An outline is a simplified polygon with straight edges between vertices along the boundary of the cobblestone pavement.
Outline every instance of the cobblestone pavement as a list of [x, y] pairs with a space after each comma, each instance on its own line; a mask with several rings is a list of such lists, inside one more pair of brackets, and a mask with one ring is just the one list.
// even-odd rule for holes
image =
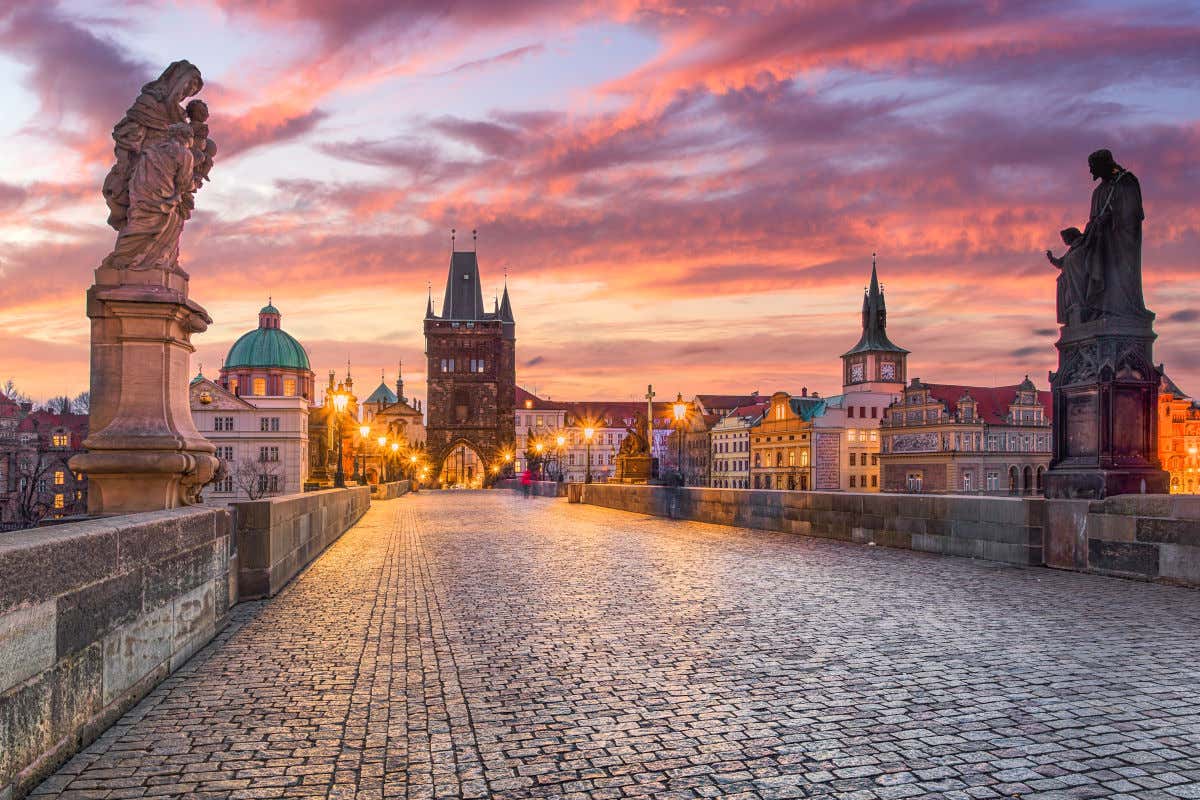
[[235, 624], [37, 791], [66, 798], [187, 797], [191, 798], [380, 797], [753, 798], [1200, 798], [1200, 593], [1176, 588], [660, 519], [498, 493], [425, 493], [377, 505], [277, 599], [237, 607]]

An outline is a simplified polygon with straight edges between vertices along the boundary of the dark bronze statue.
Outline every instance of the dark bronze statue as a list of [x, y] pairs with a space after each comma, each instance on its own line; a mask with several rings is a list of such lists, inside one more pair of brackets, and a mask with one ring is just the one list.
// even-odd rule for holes
[[647, 430], [647, 421], [644, 414], [639, 413], [632, 426], [627, 428], [625, 437], [622, 441], [618, 452], [619, 456], [650, 456], [651, 448], [642, 432]]
[[1109, 150], [1101, 149], [1091, 154], [1088, 159], [1092, 177], [1100, 182], [1093, 192], [1089, 220], [1082, 233], [1075, 228], [1064, 229], [1062, 236], [1069, 249], [1058, 259], [1047, 249], [1047, 258], [1062, 271], [1058, 287], [1058, 317], [1061, 324], [1067, 325], [1113, 317], [1149, 320], [1152, 316], [1145, 306], [1142, 293], [1141, 266], [1142, 223], [1144, 216], [1139, 182], [1134, 174], [1117, 164]]

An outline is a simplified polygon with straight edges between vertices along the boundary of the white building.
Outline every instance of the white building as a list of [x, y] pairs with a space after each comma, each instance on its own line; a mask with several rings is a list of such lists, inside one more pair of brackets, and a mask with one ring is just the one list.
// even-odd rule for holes
[[193, 379], [190, 388], [190, 406], [197, 429], [218, 448], [216, 454], [224, 464], [225, 476], [204, 489], [204, 496], [211, 503], [225, 503], [269, 496], [300, 493], [308, 475], [308, 401], [302, 396], [254, 397], [239, 397], [200, 374]]

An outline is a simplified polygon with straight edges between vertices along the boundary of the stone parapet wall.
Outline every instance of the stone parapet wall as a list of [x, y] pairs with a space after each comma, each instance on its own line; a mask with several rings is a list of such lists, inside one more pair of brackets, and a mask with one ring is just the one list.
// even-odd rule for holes
[[226, 624], [230, 607], [236, 600], [236, 557], [228, 510], [196, 506], [188, 508], [115, 517], [21, 531], [0, 537], [0, 798], [21, 797], [65, 759], [83, 747], [212, 638]]
[[370, 506], [371, 490], [367, 485], [342, 489], [333, 489], [231, 504], [234, 514], [239, 559], [238, 572], [238, 590], [242, 600], [273, 596], [327, 547], [362, 517]]
[[[531, 494], [535, 496], [550, 497], [565, 496], [566, 492], [565, 484], [554, 481], [532, 481], [531, 486]], [[495, 482], [494, 487], [500, 489], [510, 489], [518, 492], [522, 491], [522, 485], [519, 477], [509, 479], [502, 479]]]
[[1041, 498], [1021, 498], [935, 495], [743, 490], [603, 484], [580, 485], [581, 502], [639, 513], [784, 532], [921, 551], [986, 559], [1020, 565], [1041, 565], [1045, 503]]
[[1200, 497], [1176, 495], [1120, 495], [1102, 500], [1049, 500], [1045, 563], [1049, 566], [1108, 575], [1200, 587]]
[[379, 484], [371, 485], [371, 500], [388, 500], [395, 499], [404, 495], [411, 491], [411, 481], [404, 480]]

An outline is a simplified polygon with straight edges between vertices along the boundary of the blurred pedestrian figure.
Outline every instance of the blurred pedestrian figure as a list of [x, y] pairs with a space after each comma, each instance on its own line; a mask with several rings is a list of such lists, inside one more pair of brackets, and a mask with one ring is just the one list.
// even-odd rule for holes
[[521, 483], [524, 496], [527, 498], [531, 496], [532, 482], [532, 474], [530, 469], [526, 468], [522, 473], [521, 478]]

